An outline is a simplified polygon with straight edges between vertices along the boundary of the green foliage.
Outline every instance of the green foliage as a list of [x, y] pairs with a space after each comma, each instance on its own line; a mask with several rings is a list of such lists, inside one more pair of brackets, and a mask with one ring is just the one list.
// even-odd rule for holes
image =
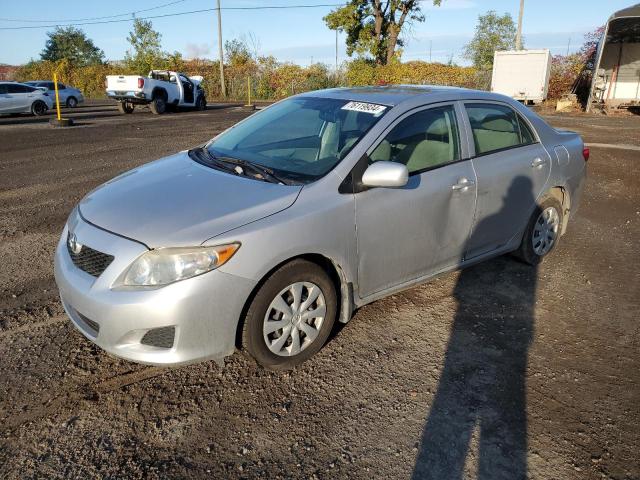
[[[350, 0], [347, 4], [332, 11], [323, 18], [329, 29], [346, 32], [347, 36], [346, 42], [348, 55], [369, 56], [379, 65], [384, 65], [392, 61], [396, 53], [396, 48], [404, 46], [404, 42], [400, 35], [404, 26], [408, 23], [415, 22], [423, 22], [425, 18], [420, 8], [420, 0]], [[443, 0], [433, 0], [433, 5], [440, 5]]]
[[40, 54], [42, 60], [55, 62], [63, 59], [67, 59], [75, 65], [83, 66], [103, 63], [104, 58], [104, 54], [102, 50], [95, 46], [92, 40], [88, 38], [82, 30], [70, 26], [64, 28], [58, 27], [52, 32], [47, 33], [48, 38], [46, 42], [44, 50]]
[[233, 39], [225, 41], [224, 47], [226, 60], [230, 65], [235, 66], [244, 65], [252, 61], [252, 56], [248, 44], [244, 41], [240, 39]]
[[386, 65], [377, 65], [371, 61], [360, 59], [350, 62], [347, 66], [345, 77], [347, 86], [381, 85], [394, 84], [442, 85], [472, 88], [486, 88], [485, 82], [478, 75], [478, 71], [472, 67], [463, 67], [419, 61], [412, 61], [404, 63], [396, 60]]
[[160, 68], [165, 62], [167, 54], [164, 53], [161, 48], [161, 34], [153, 29], [152, 22], [139, 19], [135, 19], [132, 30], [127, 39], [133, 49], [126, 52], [124, 63], [129, 72], [141, 75], [145, 75], [151, 70]]
[[479, 17], [474, 36], [470, 43], [466, 45], [464, 55], [467, 59], [472, 61], [475, 67], [481, 69], [491, 69], [493, 65], [495, 50], [511, 50], [515, 48], [516, 42], [516, 26], [510, 14], [506, 13], [500, 17], [496, 12], [492, 10]]

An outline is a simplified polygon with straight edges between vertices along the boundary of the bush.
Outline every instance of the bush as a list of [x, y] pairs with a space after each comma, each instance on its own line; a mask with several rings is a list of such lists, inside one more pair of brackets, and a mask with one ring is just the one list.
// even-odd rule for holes
[[369, 61], [360, 59], [347, 63], [346, 82], [348, 86], [398, 84], [422, 84], [456, 86], [460, 87], [477, 88], [479, 83], [478, 70], [472, 67], [464, 67], [419, 61], [412, 61], [403, 63], [397, 61], [381, 66]]
[[[305, 67], [290, 63], [280, 63], [272, 56], [255, 58], [235, 57], [225, 68], [225, 82], [228, 99], [242, 101], [247, 99], [248, 78], [251, 86], [251, 99], [266, 100], [277, 100], [297, 93], [340, 86], [383, 85], [388, 84], [427, 84], [446, 85], [476, 88], [486, 88], [486, 77], [474, 68], [415, 61], [404, 63], [397, 61], [384, 66], [378, 66], [367, 60], [359, 59], [344, 63], [340, 72], [333, 72], [326, 65], [318, 63]], [[104, 82], [106, 75], [123, 74], [136, 74], [146, 76], [148, 72], [133, 71], [122, 64], [100, 64], [83, 67], [75, 67], [66, 59], [55, 62], [45, 61], [33, 61], [19, 68], [15, 75], [17, 81], [40, 80], [49, 80], [53, 78], [53, 73], [57, 72], [59, 81], [79, 88], [87, 98], [105, 98]], [[219, 79], [219, 65], [217, 61], [199, 59], [183, 60], [178, 54], [167, 58], [159, 68], [183, 71], [188, 75], [200, 75], [204, 77], [203, 86], [210, 101], [223, 98]]]

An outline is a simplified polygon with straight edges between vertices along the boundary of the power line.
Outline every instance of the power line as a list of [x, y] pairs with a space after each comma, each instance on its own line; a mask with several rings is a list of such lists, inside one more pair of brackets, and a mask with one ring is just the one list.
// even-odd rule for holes
[[0, 21], [12, 22], [35, 23], [70, 22], [76, 22], [97, 20], [110, 19], [126, 16], [130, 16], [145, 12], [159, 9], [188, 1], [186, 0], [176, 0], [171, 2], [140, 10], [128, 12], [120, 14], [107, 16], [93, 17], [70, 19], [46, 20], [22, 19], [16, 19], [0, 17]]
[[[91, 21], [62, 24], [58, 23], [53, 23], [46, 25], [23, 26], [13, 27], [0, 27], [0, 30], [16, 30], [46, 28], [53, 28], [61, 26], [76, 26], [104, 24], [130, 22], [134, 20], [132, 17], [125, 19]], [[294, 5], [268, 6], [238, 7], [222, 7], [221, 10], [255, 10], [278, 9], [316, 8], [321, 7], [341, 7], [346, 4], [342, 3], [340, 4], [328, 4]], [[159, 15], [140, 17], [136, 17], [136, 19], [142, 20], [163, 18], [209, 12], [219, 10], [216, 8], [203, 9]]]

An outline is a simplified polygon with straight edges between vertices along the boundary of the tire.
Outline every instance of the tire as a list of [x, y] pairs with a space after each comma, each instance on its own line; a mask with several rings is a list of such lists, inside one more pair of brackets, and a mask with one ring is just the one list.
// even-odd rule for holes
[[533, 265], [537, 265], [556, 248], [560, 239], [560, 235], [563, 223], [563, 212], [561, 203], [554, 197], [545, 197], [536, 207], [530, 219], [522, 239], [520, 247], [516, 252], [516, 256], [526, 263]]
[[41, 116], [47, 113], [48, 109], [46, 103], [40, 100], [36, 100], [32, 105], [31, 107], [31, 111], [33, 115], [37, 116]]
[[118, 102], [118, 109], [120, 113], [125, 114], [130, 114], [134, 112], [135, 106], [134, 104], [127, 102]]
[[202, 111], [206, 110], [206, 104], [207, 106], [206, 98], [204, 95], [200, 95], [197, 100], [196, 104], [196, 108], [198, 111]]
[[[260, 288], [252, 300], [245, 316], [242, 335], [242, 346], [256, 361], [259, 365], [271, 370], [289, 370], [304, 362], [320, 350], [326, 341], [333, 327], [337, 313], [337, 297], [334, 283], [323, 269], [316, 264], [302, 259], [298, 259], [286, 264], [274, 272]], [[297, 289], [297, 303], [301, 310], [291, 312], [290, 306], [296, 303], [294, 293]], [[274, 304], [288, 308], [289, 315], [276, 308]], [[305, 312], [318, 312], [316, 317], [305, 316]], [[314, 298], [305, 310], [305, 304], [312, 296]], [[271, 327], [265, 327], [268, 321]], [[272, 344], [271, 349], [266, 342]], [[283, 325], [278, 330], [277, 325]], [[324, 312], [324, 317], [319, 316]]]
[[166, 103], [165, 99], [161, 96], [157, 95], [152, 101], [149, 105], [152, 113], [158, 115], [165, 113], [166, 109]]
[[78, 103], [77, 99], [76, 98], [71, 96], [71, 97], [68, 98], [66, 102], [66, 106], [69, 108], [73, 108], [77, 107]]

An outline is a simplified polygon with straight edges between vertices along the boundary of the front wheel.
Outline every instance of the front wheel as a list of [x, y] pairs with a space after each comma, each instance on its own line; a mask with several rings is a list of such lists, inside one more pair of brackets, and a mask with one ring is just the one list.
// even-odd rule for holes
[[67, 107], [72, 108], [73, 108], [77, 107], [78, 103], [77, 99], [74, 97], [69, 97], [66, 102]]
[[41, 116], [47, 113], [48, 108], [45, 102], [41, 101], [42, 100], [37, 100], [32, 104], [31, 111], [33, 115], [37, 116]]
[[127, 102], [118, 102], [118, 109], [120, 113], [125, 114], [129, 114], [133, 113], [135, 107], [133, 103]]
[[204, 95], [200, 95], [197, 100], [196, 104], [196, 108], [199, 112], [200, 111], [206, 110], [206, 106], [207, 104], [206, 99]]
[[555, 197], [547, 197], [538, 204], [530, 219], [516, 255], [525, 262], [531, 265], [537, 265], [556, 248], [560, 238], [563, 221], [563, 212], [561, 203]]
[[289, 370], [307, 360], [321, 349], [331, 332], [337, 313], [337, 298], [334, 284], [325, 271], [315, 263], [300, 259], [282, 266], [262, 285], [252, 301], [244, 320], [243, 335], [243, 346], [260, 365], [271, 370]]

